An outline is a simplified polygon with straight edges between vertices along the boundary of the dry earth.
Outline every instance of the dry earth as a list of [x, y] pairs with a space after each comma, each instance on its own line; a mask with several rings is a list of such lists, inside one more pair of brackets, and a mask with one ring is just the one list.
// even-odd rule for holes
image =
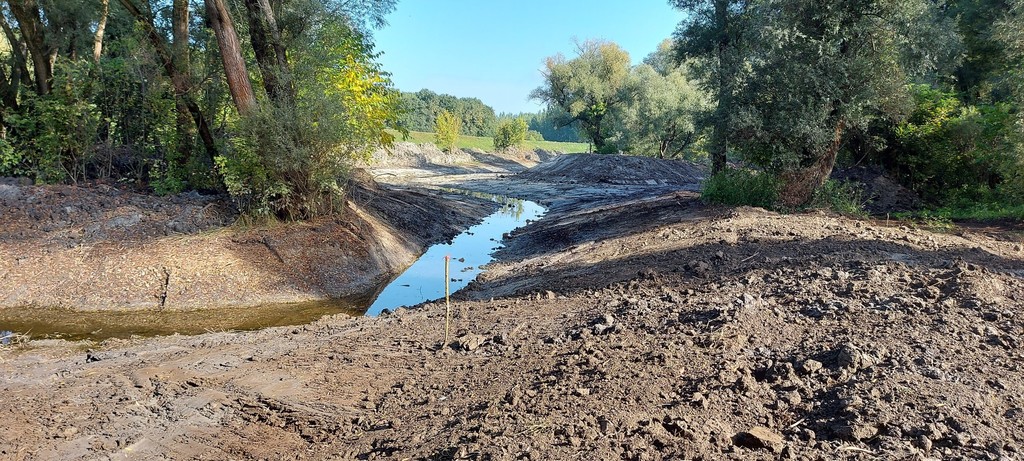
[[699, 204], [691, 184], [671, 183], [667, 174], [686, 175], [694, 167], [681, 163], [639, 166], [623, 184], [600, 183], [599, 165], [583, 157], [546, 174], [542, 168], [516, 176], [494, 170], [470, 180], [431, 168], [401, 176], [377, 168], [378, 179], [427, 187], [458, 186], [514, 193], [552, 207], [543, 219], [514, 233], [484, 276], [455, 297], [452, 342], [442, 347], [444, 303], [430, 303], [377, 318], [329, 317], [302, 327], [109, 341], [99, 344], [35, 341], [0, 350], [0, 459], [733, 459], [965, 459], [1024, 460], [1024, 254], [1020, 228], [935, 232], [894, 222], [849, 219], [817, 212], [782, 216], [757, 209], [716, 210]]

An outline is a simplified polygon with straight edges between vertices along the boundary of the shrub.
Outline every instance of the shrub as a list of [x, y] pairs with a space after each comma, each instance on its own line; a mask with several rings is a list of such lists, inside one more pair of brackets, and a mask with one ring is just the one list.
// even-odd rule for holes
[[337, 38], [323, 41], [335, 44], [317, 52], [323, 55], [297, 57], [294, 70], [296, 81], [305, 90], [299, 93], [294, 103], [261, 102], [258, 110], [239, 119], [233, 128], [233, 136], [224, 154], [215, 160], [226, 187], [240, 208], [251, 218], [275, 217], [290, 220], [307, 219], [339, 211], [344, 202], [342, 185], [353, 160], [368, 159], [377, 146], [388, 145], [395, 139], [387, 130], [397, 119], [399, 95], [374, 59], [365, 38], [345, 26], [328, 24], [323, 33], [334, 33]]
[[450, 153], [455, 151], [461, 127], [461, 120], [457, 114], [444, 110], [438, 114], [435, 124], [435, 140], [439, 148]]
[[528, 126], [526, 120], [521, 118], [503, 120], [499, 125], [493, 139], [495, 150], [504, 150], [512, 147], [521, 145], [526, 139], [528, 131]]
[[730, 169], [718, 173], [712, 176], [705, 181], [701, 198], [706, 203], [733, 206], [746, 205], [771, 209], [776, 207], [779, 196], [780, 182], [777, 178], [767, 173], [740, 169]]
[[863, 190], [855, 183], [847, 181], [828, 180], [816, 191], [811, 203], [811, 208], [826, 208], [844, 215], [862, 216], [866, 215], [864, 208]]

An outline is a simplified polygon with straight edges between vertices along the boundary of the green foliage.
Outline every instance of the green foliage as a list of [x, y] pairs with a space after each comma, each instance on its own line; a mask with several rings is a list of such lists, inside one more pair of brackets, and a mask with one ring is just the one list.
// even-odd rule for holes
[[704, 183], [701, 198], [705, 203], [732, 206], [752, 206], [770, 209], [776, 208], [779, 196], [780, 181], [769, 173], [740, 169], [727, 169], [708, 178]]
[[867, 214], [864, 208], [865, 202], [861, 187], [855, 183], [832, 180], [828, 180], [816, 191], [815, 195], [810, 204], [810, 208], [820, 208], [829, 209], [840, 214], [854, 216], [864, 216]]
[[567, 142], [574, 142], [572, 143], [585, 142], [584, 137], [580, 132], [579, 123], [570, 121], [568, 115], [563, 111], [556, 107], [548, 107], [535, 114], [520, 114], [519, 116], [527, 119], [528, 125], [530, 130], [540, 133], [543, 139], [548, 141]]
[[216, 160], [228, 191], [246, 214], [257, 217], [275, 217], [292, 220], [310, 218], [338, 211], [343, 204], [341, 184], [353, 159], [367, 159], [377, 146], [390, 144], [395, 137], [386, 129], [395, 123], [399, 109], [399, 94], [374, 60], [371, 46], [362, 34], [335, 18], [309, 33], [305, 40], [310, 45], [293, 53], [295, 81], [299, 90], [294, 104], [277, 104], [262, 100], [258, 111], [239, 119], [235, 124], [229, 148]]
[[399, 125], [414, 131], [432, 131], [438, 115], [442, 111], [446, 110], [460, 116], [462, 124], [461, 134], [472, 136], [492, 136], [495, 132], [497, 121], [494, 110], [476, 98], [459, 98], [445, 94], [439, 94], [426, 89], [413, 93], [402, 93], [402, 103], [403, 113], [399, 121]]
[[568, 60], [561, 54], [547, 58], [544, 73], [545, 84], [531, 92], [531, 97], [561, 110], [566, 116], [566, 123], [577, 122], [598, 151], [614, 150], [614, 146], [606, 146], [609, 127], [608, 112], [621, 103], [619, 95], [630, 73], [630, 59], [628, 53], [615, 43], [599, 41], [588, 41], [577, 44], [577, 57]]
[[493, 141], [495, 150], [503, 150], [522, 145], [526, 139], [529, 130], [527, 123], [524, 118], [504, 119], [499, 125]]
[[77, 182], [88, 178], [90, 169], [95, 168], [95, 144], [100, 123], [100, 112], [92, 101], [93, 86], [89, 76], [90, 63], [82, 61], [60, 64], [55, 70], [52, 94], [42, 96], [28, 95], [22, 103], [21, 112], [7, 116], [6, 120], [10, 128], [11, 150], [17, 152], [4, 155], [6, 169], [34, 177], [37, 182], [52, 183], [68, 180]]
[[434, 129], [435, 135], [435, 142], [439, 148], [450, 153], [454, 153], [461, 129], [461, 119], [455, 114], [446, 110], [442, 110], [438, 115], [436, 120]]
[[664, 67], [666, 62], [670, 62], [668, 47], [663, 44], [662, 50], [649, 56], [648, 60], [662, 66], [661, 70], [648, 64], [641, 64], [632, 70], [620, 97], [623, 102], [613, 113], [614, 127], [612, 142], [621, 150], [632, 154], [652, 156], [660, 158], [675, 158], [690, 154], [691, 158], [696, 156], [691, 150], [698, 139], [697, 119], [709, 109], [708, 96], [697, 88], [694, 81], [689, 78], [685, 67], [675, 66]]
[[926, 85], [915, 85], [911, 87], [914, 98], [914, 108], [907, 120], [894, 127], [891, 152], [881, 160], [888, 170], [901, 182], [919, 193], [932, 204], [971, 201], [1024, 201], [1024, 185], [1021, 181], [1024, 169], [1015, 131], [1016, 121], [1012, 106], [1005, 104], [974, 106], [964, 106], [955, 93], [938, 90]]

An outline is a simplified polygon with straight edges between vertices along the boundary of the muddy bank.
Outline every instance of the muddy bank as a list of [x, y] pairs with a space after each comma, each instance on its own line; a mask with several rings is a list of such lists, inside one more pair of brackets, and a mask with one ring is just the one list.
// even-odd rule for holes
[[161, 198], [101, 186], [93, 187], [4, 185], [0, 199], [0, 309], [31, 305], [83, 310], [192, 309], [306, 301], [362, 295], [413, 262], [430, 244], [447, 240], [494, 211], [496, 205], [464, 196], [382, 188], [365, 179], [352, 185], [345, 211], [337, 216], [304, 223], [246, 227], [232, 224], [237, 216], [224, 197], [189, 195]]
[[519, 179], [512, 175], [480, 181], [438, 177], [433, 180], [540, 194], [550, 185], [554, 206], [544, 218], [514, 233], [484, 276], [455, 298], [451, 342], [442, 345], [445, 304], [430, 303], [377, 318], [327, 317], [305, 326], [247, 332], [107, 341], [97, 344], [38, 341], [0, 348], [0, 458], [11, 459], [614, 459], [791, 460], [950, 459], [1015, 460], [1024, 457], [1024, 246], [1018, 234], [958, 229], [948, 232], [813, 213], [784, 215], [748, 208], [732, 210], [704, 207], [686, 186], [607, 185]]

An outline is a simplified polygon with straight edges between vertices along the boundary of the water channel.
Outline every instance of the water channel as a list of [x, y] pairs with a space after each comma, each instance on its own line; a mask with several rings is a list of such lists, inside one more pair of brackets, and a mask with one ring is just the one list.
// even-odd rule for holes
[[326, 315], [339, 314], [376, 316], [386, 309], [409, 306], [444, 297], [444, 258], [450, 256], [450, 290], [454, 292], [468, 285], [492, 259], [493, 252], [498, 249], [505, 234], [542, 217], [546, 210], [534, 202], [481, 193], [470, 193], [475, 196], [499, 202], [500, 209], [449, 242], [433, 245], [411, 266], [393, 280], [369, 293], [348, 299], [303, 303], [267, 305], [244, 308], [222, 308], [187, 311], [124, 311], [80, 312], [54, 308], [16, 308], [0, 309], [0, 344], [7, 344], [22, 337], [76, 340], [98, 340], [136, 336], [155, 336], [177, 334], [191, 335], [215, 331], [252, 330], [276, 326], [299, 325], [314, 321]]

